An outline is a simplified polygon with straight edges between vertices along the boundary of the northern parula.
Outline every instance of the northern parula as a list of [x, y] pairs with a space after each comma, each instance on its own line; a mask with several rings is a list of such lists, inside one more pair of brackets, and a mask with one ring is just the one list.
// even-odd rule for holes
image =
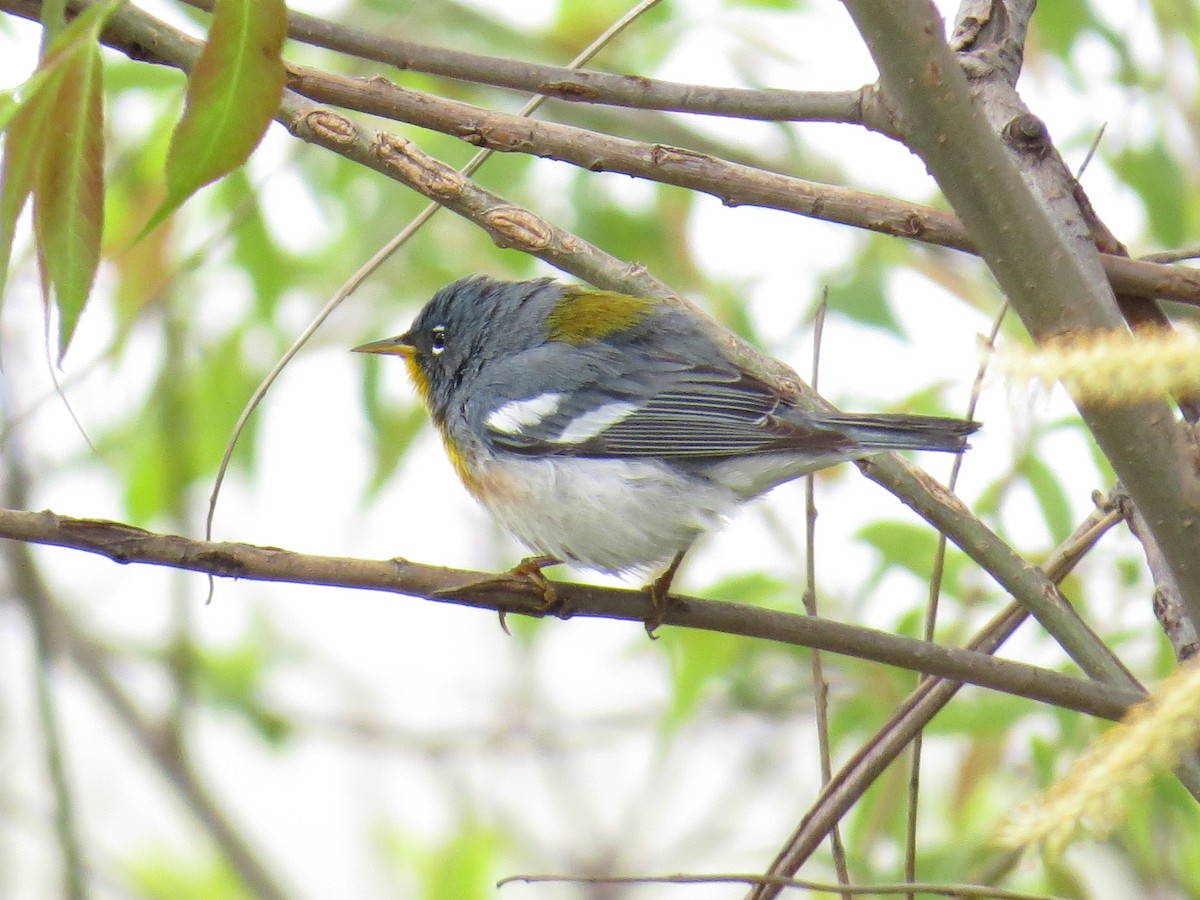
[[714, 326], [686, 307], [544, 279], [513, 283], [475, 275], [440, 289], [404, 335], [355, 347], [358, 352], [401, 355], [419, 395], [442, 434], [448, 455], [466, 487], [507, 530], [538, 555], [513, 570], [540, 577], [540, 567], [563, 560], [606, 573], [652, 572], [670, 564], [650, 588], [659, 609], [679, 560], [698, 535], [715, 527], [740, 504], [784, 482], [834, 464], [892, 450], [962, 451], [977, 423], [928, 415], [811, 413], [730, 359], [714, 336]]

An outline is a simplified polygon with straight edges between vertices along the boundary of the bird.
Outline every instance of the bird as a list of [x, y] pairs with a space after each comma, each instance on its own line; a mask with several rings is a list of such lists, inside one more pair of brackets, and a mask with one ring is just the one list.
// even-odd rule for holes
[[513, 283], [475, 274], [438, 290], [403, 335], [354, 346], [356, 352], [399, 356], [443, 440], [449, 459], [466, 488], [507, 531], [534, 553], [510, 571], [541, 586], [548, 606], [556, 595], [541, 569], [562, 562], [612, 575], [657, 575], [647, 585], [654, 611], [645, 624], [652, 634], [665, 613], [670, 585], [683, 556], [699, 536], [722, 525], [739, 506], [781, 484], [832, 465], [895, 450], [963, 451], [979, 423], [955, 418], [901, 414], [865, 414], [813, 411], [735, 361], [717, 337], [720, 327], [694, 307], [544, 278]]

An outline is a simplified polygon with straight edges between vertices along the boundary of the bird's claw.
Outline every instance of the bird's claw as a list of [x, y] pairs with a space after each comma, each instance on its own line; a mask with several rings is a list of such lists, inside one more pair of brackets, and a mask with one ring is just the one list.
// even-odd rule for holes
[[[544, 567], [562, 563], [559, 559], [548, 556], [527, 557], [503, 574], [436, 591], [434, 595], [450, 595], [491, 590], [524, 590], [532, 586], [541, 594], [542, 601], [532, 612], [536, 615], [545, 615], [557, 607], [560, 603], [554, 584], [548, 580], [542, 572]], [[507, 609], [498, 609], [500, 624], [506, 634], [510, 633], [506, 621]]]
[[652, 612], [644, 622], [647, 635], [653, 640], [657, 640], [656, 630], [662, 625], [666, 615], [677, 602], [671, 598], [669, 593], [672, 582], [686, 551], [681, 551], [673, 559], [669, 567], [646, 586], [652, 605]]
[[544, 555], [524, 558], [506, 574], [510, 579], [518, 580], [531, 584], [542, 591], [543, 603], [537, 612], [546, 613], [553, 609], [558, 603], [557, 591], [553, 583], [546, 578], [542, 571], [545, 567], [561, 564], [561, 560], [555, 557]]

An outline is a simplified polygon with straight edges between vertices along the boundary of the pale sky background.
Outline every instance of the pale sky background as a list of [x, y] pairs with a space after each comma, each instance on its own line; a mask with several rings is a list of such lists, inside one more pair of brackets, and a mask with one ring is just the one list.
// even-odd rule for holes
[[[279, 753], [262, 747], [233, 717], [203, 716], [199, 765], [269, 862], [300, 878], [292, 886], [301, 897], [403, 897], [370, 863], [388, 821], [434, 846], [456, 819], [453, 782], [485, 818], [514, 809], [560, 857], [559, 871], [588, 850], [587, 821], [601, 834], [635, 834], [646, 851], [621, 865], [641, 872], [759, 869], [805, 808], [817, 787], [813, 727], [806, 716], [787, 735], [753, 720], [700, 722], [659, 771], [652, 740], [604, 723], [642, 721], [651, 735], [668, 697], [666, 650], [646, 640], [639, 624], [581, 620], [551, 623], [524, 664], [491, 615], [395, 596], [297, 586], [221, 581], [213, 604], [203, 608], [204, 579], [187, 577], [197, 632], [216, 646], [238, 640], [250, 622], [264, 620], [300, 647], [318, 647], [321, 663], [302, 658], [270, 683], [274, 698], [309, 717], [375, 716], [392, 723], [401, 746], [473, 734], [466, 747], [431, 759], [303, 731]], [[346, 351], [357, 342], [385, 335], [361, 330], [366, 318], [352, 298], [284, 374], [259, 411], [261, 461], [249, 480], [237, 474], [228, 481], [216, 518], [216, 536], [323, 554], [407, 558], [433, 564], [496, 569], [517, 562], [523, 551], [496, 531], [459, 485], [429, 430], [375, 503], [362, 505], [370, 464], [366, 422], [357, 404], [360, 358]], [[911, 345], [832, 316], [826, 327], [821, 382], [825, 395], [856, 412], [881, 408], [932, 382], [944, 381], [954, 408], [965, 409], [987, 320], [912, 271], [895, 275], [896, 313], [910, 331]], [[847, 259], [862, 237], [849, 229], [703, 198], [690, 238], [698, 256], [743, 286], [769, 350], [808, 376], [812, 335], [799, 322], [832, 259]], [[687, 3], [688, 26], [659, 78], [738, 85], [742, 66], [766, 84], [807, 89], [852, 89], [874, 80], [874, 68], [840, 3], [814, 2], [799, 27], [767, 12], [730, 11], [714, 0]], [[194, 852], [193, 826], [69, 670], [58, 685], [87, 846], [120, 859], [150, 846]], [[0, 895], [34, 899], [56, 870], [38, 732], [28, 630], [19, 607], [5, 603], [0, 614]], [[6, 400], [25, 421], [21, 439], [37, 460], [77, 460], [89, 451], [53, 392], [44, 353], [41, 304], [28, 271], [7, 292], [0, 335]], [[101, 633], [156, 642], [168, 624], [177, 577], [167, 570], [118, 566], [98, 556], [38, 548], [56, 588]], [[767, 568], [789, 554], [802, 585], [802, 486], [783, 486], [694, 551], [677, 587], [698, 590], [724, 574]], [[1105, 80], [1114, 63], [1107, 48], [1079, 47], [1088, 94], [1074, 93], [1051, 73], [1026, 73], [1021, 93], [1057, 136], [1092, 132], [1106, 121], [1112, 147], [1137, 140], [1149, 110]], [[881, 489], [848, 471], [819, 488], [819, 581], [832, 590], [852, 590], [875, 557], [853, 532], [875, 517], [917, 520]], [[137, 399], [159, 349], [147, 334], [119, 371], [87, 372], [113, 333], [108, 303], [99, 299], [83, 317], [61, 376], [84, 424], [96, 427]], [[959, 491], [969, 502], [1008, 461], [1030, 427], [1071, 413], [1060, 393], [1034, 393], [991, 380], [977, 412], [984, 424], [964, 467]], [[758, 752], [794, 761], [772, 795], [747, 798], [736, 814], [752, 827], [707, 860], [659, 856]], [[924, 199], [929, 181], [919, 160], [889, 141], [851, 127], [801, 125], [874, 190]], [[276, 125], [250, 166], [279, 239], [301, 248], [314, 208], [285, 167], [295, 143]], [[60, 470], [35, 485], [34, 506], [74, 516], [123, 517], [115, 480], [97, 465]], [[1084, 181], [1101, 215], [1124, 237], [1142, 232], [1142, 206], [1097, 162]], [[884, 627], [926, 590], [922, 582], [892, 574], [860, 605], [861, 623]], [[530, 734], [595, 721], [596, 749], [545, 765]], [[0, 88], [17, 84], [31, 68], [39, 31], [15, 26], [0, 38]], [[1078, 436], [1055, 438], [1080, 465], [1063, 476], [1080, 519], [1097, 480]], [[233, 278], [220, 296], [196, 296], [198, 316], [216, 328], [248, 303], [247, 285]], [[1149, 15], [1143, 4], [1108, 3], [1110, 21], [1140, 54]], [[1012, 506], [1022, 548], [1045, 549], [1048, 541], [1030, 500]], [[168, 686], [132, 661], [122, 680], [152, 704], [166, 703]], [[533, 27], [553, 11], [553, 2], [480, 3]], [[499, 897], [536, 900], [572, 896], [570, 887], [511, 885]], [[769, 126], [712, 119], [713, 132], [777, 139]], [[539, 211], [554, 219], [553, 187], [566, 179], [565, 166], [540, 161], [548, 201]], [[297, 332], [327, 297], [301, 295], [290, 310]], [[402, 331], [425, 297], [395, 297], [394, 333]], [[1148, 602], [1113, 610], [1118, 622], [1148, 628]], [[1124, 875], [1091, 866], [1110, 897], [1126, 896]], [[398, 403], [411, 394], [398, 362], [384, 376]], [[338, 4], [291, 2], [292, 9], [338, 18]], [[645, 196], [649, 186], [610, 174], [621, 196]], [[951, 459], [926, 453], [918, 461], [943, 480]], [[729, 888], [691, 888], [688, 898], [730, 896]], [[1072, 165], [1082, 160], [1087, 143], [1062, 146]], [[166, 3], [146, 4], [154, 13], [182, 22]], [[559, 778], [569, 780], [577, 805], [566, 805]]]

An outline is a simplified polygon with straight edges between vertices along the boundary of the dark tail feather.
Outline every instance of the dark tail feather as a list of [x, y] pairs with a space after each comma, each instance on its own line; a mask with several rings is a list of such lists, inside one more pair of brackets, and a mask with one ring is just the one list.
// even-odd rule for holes
[[945, 417], [901, 414], [844, 414], [820, 416], [822, 424], [842, 429], [846, 436], [868, 449], [899, 450], [903, 449], [960, 452], [968, 447], [967, 437], [979, 428], [980, 423]]

